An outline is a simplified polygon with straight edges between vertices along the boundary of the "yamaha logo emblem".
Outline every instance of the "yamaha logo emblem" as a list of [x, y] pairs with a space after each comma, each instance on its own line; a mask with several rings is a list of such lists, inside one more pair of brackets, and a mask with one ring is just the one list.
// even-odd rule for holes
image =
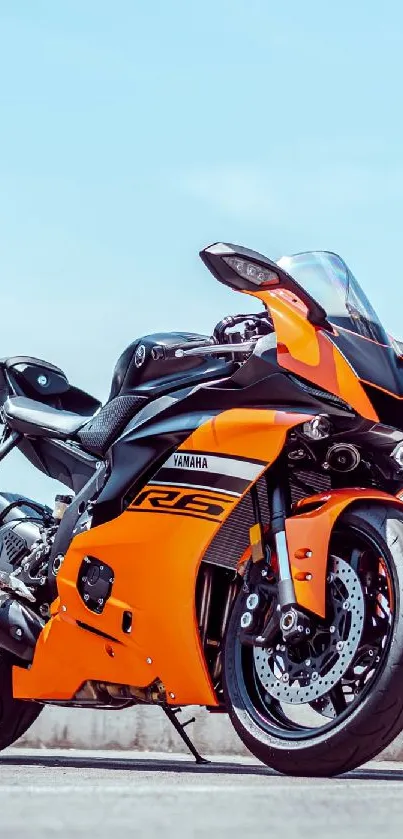
[[135, 354], [135, 364], [137, 368], [140, 368], [143, 364], [145, 360], [146, 353], [146, 349], [144, 345], [140, 344], [137, 348]]

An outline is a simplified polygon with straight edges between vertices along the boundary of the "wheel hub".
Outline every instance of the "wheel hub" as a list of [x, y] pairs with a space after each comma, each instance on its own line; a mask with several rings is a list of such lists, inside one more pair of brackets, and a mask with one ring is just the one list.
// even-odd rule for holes
[[298, 645], [289, 645], [279, 641], [274, 647], [267, 649], [255, 647], [253, 653], [256, 672], [258, 679], [267, 693], [277, 701], [293, 704], [311, 703], [329, 692], [342, 677], [350, 665], [357, 651], [363, 631], [365, 614], [364, 597], [359, 577], [353, 568], [345, 561], [337, 557], [332, 557], [330, 563], [330, 572], [328, 578], [328, 611], [331, 618], [330, 624], [318, 625], [316, 630], [309, 639], [305, 639]]

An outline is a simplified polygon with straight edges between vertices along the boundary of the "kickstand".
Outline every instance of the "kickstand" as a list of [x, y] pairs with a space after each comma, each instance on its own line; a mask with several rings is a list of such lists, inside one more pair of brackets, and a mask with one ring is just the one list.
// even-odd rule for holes
[[207, 764], [211, 762], [201, 756], [185, 731], [185, 727], [191, 723], [195, 722], [195, 717], [191, 718], [182, 724], [177, 717], [177, 714], [181, 711], [180, 707], [176, 708], [172, 708], [164, 705], [163, 709], [168, 718], [194, 757], [197, 764]]

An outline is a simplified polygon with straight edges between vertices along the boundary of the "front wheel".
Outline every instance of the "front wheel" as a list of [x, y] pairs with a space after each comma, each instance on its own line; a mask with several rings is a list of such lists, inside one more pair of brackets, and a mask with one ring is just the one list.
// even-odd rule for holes
[[400, 593], [403, 588], [403, 513], [395, 507], [369, 504], [356, 507], [339, 518], [330, 543], [327, 583], [327, 620], [316, 619], [309, 636], [291, 646], [285, 644], [279, 631], [268, 649], [244, 645], [240, 640], [240, 623], [248, 593], [241, 591], [233, 610], [226, 635], [223, 676], [227, 708], [236, 731], [250, 751], [267, 765], [284, 774], [307, 776], [331, 776], [351, 770], [374, 757], [394, 739], [403, 727], [403, 618]]

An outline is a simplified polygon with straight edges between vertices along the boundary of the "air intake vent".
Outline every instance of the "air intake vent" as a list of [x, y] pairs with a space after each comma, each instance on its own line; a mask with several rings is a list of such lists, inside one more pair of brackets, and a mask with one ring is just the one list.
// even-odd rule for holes
[[[251, 496], [250, 491], [238, 504], [214, 538], [203, 559], [204, 562], [235, 570], [238, 561], [250, 543], [249, 529], [255, 522]], [[266, 481], [263, 476], [257, 483], [257, 487], [262, 520], [264, 524], [269, 523], [270, 518], [267, 493]]]

